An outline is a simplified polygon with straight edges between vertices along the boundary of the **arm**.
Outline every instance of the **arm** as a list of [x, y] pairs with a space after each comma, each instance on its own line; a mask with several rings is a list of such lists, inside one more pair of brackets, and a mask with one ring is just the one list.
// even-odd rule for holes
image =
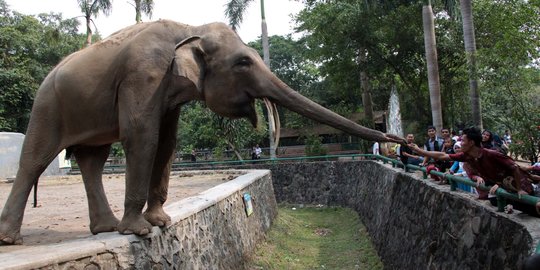
[[449, 155], [444, 152], [434, 151], [427, 151], [418, 147], [416, 144], [409, 144], [408, 146], [414, 151], [419, 154], [428, 157], [433, 158], [437, 160], [449, 161], [452, 160]]
[[520, 170], [520, 167], [516, 164], [513, 169], [514, 182], [515, 181], [516, 183], [518, 196], [520, 194], [527, 194], [527, 192], [523, 190], [522, 191], [521, 185], [522, 177], [523, 177]]
[[456, 173], [459, 169], [459, 163], [460, 162], [456, 161], [451, 165], [453, 166], [449, 169], [450, 173], [451, 174], [452, 174]]
[[419, 157], [408, 153], [404, 151], [403, 150], [401, 154], [404, 156], [411, 158], [417, 158]]
[[464, 169], [468, 177], [473, 181], [477, 183], [477, 187], [481, 185], [481, 184], [485, 184], [485, 183], [484, 179], [477, 174], [477, 173], [469, 164], [465, 163], [464, 164], [463, 169]]

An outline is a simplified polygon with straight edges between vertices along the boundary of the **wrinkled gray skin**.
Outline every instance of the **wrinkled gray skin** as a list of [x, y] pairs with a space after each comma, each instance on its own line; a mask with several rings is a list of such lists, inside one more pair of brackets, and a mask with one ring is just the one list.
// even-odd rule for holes
[[[247, 117], [255, 126], [257, 119], [253, 99], [267, 98], [271, 101], [307, 117], [368, 140], [402, 142], [401, 138], [362, 127], [326, 109], [293, 91], [267, 69], [257, 52], [245, 45], [237, 35], [226, 24], [216, 23], [195, 27], [164, 20], [155, 22], [138, 24], [119, 31], [104, 40], [67, 57], [48, 75], [37, 92], [22, 152], [19, 171], [0, 218], [0, 241], [4, 244], [22, 244], [20, 232], [25, 206], [32, 186], [47, 166], [61, 150], [68, 148], [72, 151], [80, 167], [88, 199], [91, 233], [97, 233], [117, 230], [123, 234], [145, 235], [150, 232], [153, 225], [164, 226], [170, 224], [170, 218], [162, 208], [167, 196], [170, 167], [176, 140], [176, 131], [181, 105], [192, 100], [204, 100], [209, 108], [220, 115], [233, 118]], [[112, 143], [119, 141], [123, 144], [126, 156], [126, 183], [125, 210], [121, 222], [114, 216], [108, 204], [101, 180], [102, 170]], [[142, 214], [145, 203], [149, 204]]]

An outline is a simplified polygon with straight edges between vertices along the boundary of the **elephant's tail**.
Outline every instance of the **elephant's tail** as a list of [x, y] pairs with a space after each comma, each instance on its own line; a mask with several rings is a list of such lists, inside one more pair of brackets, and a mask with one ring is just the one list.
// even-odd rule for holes
[[[33, 195], [33, 207], [36, 208], [37, 206], [37, 191], [39, 179], [39, 176], [34, 183], [33, 188], [34, 191]], [[66, 152], [65, 159], [66, 160], [70, 159], [72, 154], [73, 154], [73, 147], [69, 146], [71, 147], [66, 148]]]
[[37, 190], [39, 178], [39, 176], [34, 183], [33, 189], [34, 189], [33, 207], [36, 208], [37, 206]]
[[69, 160], [70, 159], [72, 154], [73, 154], [73, 146], [68, 147], [66, 149], [65, 160]]

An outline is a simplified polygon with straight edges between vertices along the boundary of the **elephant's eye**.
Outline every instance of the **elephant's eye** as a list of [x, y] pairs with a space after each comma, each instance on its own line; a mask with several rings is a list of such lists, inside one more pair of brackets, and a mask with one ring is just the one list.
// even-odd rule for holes
[[247, 57], [242, 57], [244, 58], [240, 58], [235, 64], [236, 67], [244, 67], [242, 68], [248, 67], [252, 64], [251, 59]]

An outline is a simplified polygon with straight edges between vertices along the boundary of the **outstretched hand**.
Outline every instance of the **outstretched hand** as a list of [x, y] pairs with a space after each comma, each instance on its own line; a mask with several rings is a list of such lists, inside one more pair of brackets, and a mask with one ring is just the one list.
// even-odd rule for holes
[[413, 143], [410, 143], [406, 145], [414, 151], [416, 151], [420, 148], [416, 145], [418, 144]]
[[392, 142], [404, 145], [405, 144], [407, 144], [405, 139], [397, 135], [393, 134], [385, 133], [384, 136], [386, 141], [391, 142]]

